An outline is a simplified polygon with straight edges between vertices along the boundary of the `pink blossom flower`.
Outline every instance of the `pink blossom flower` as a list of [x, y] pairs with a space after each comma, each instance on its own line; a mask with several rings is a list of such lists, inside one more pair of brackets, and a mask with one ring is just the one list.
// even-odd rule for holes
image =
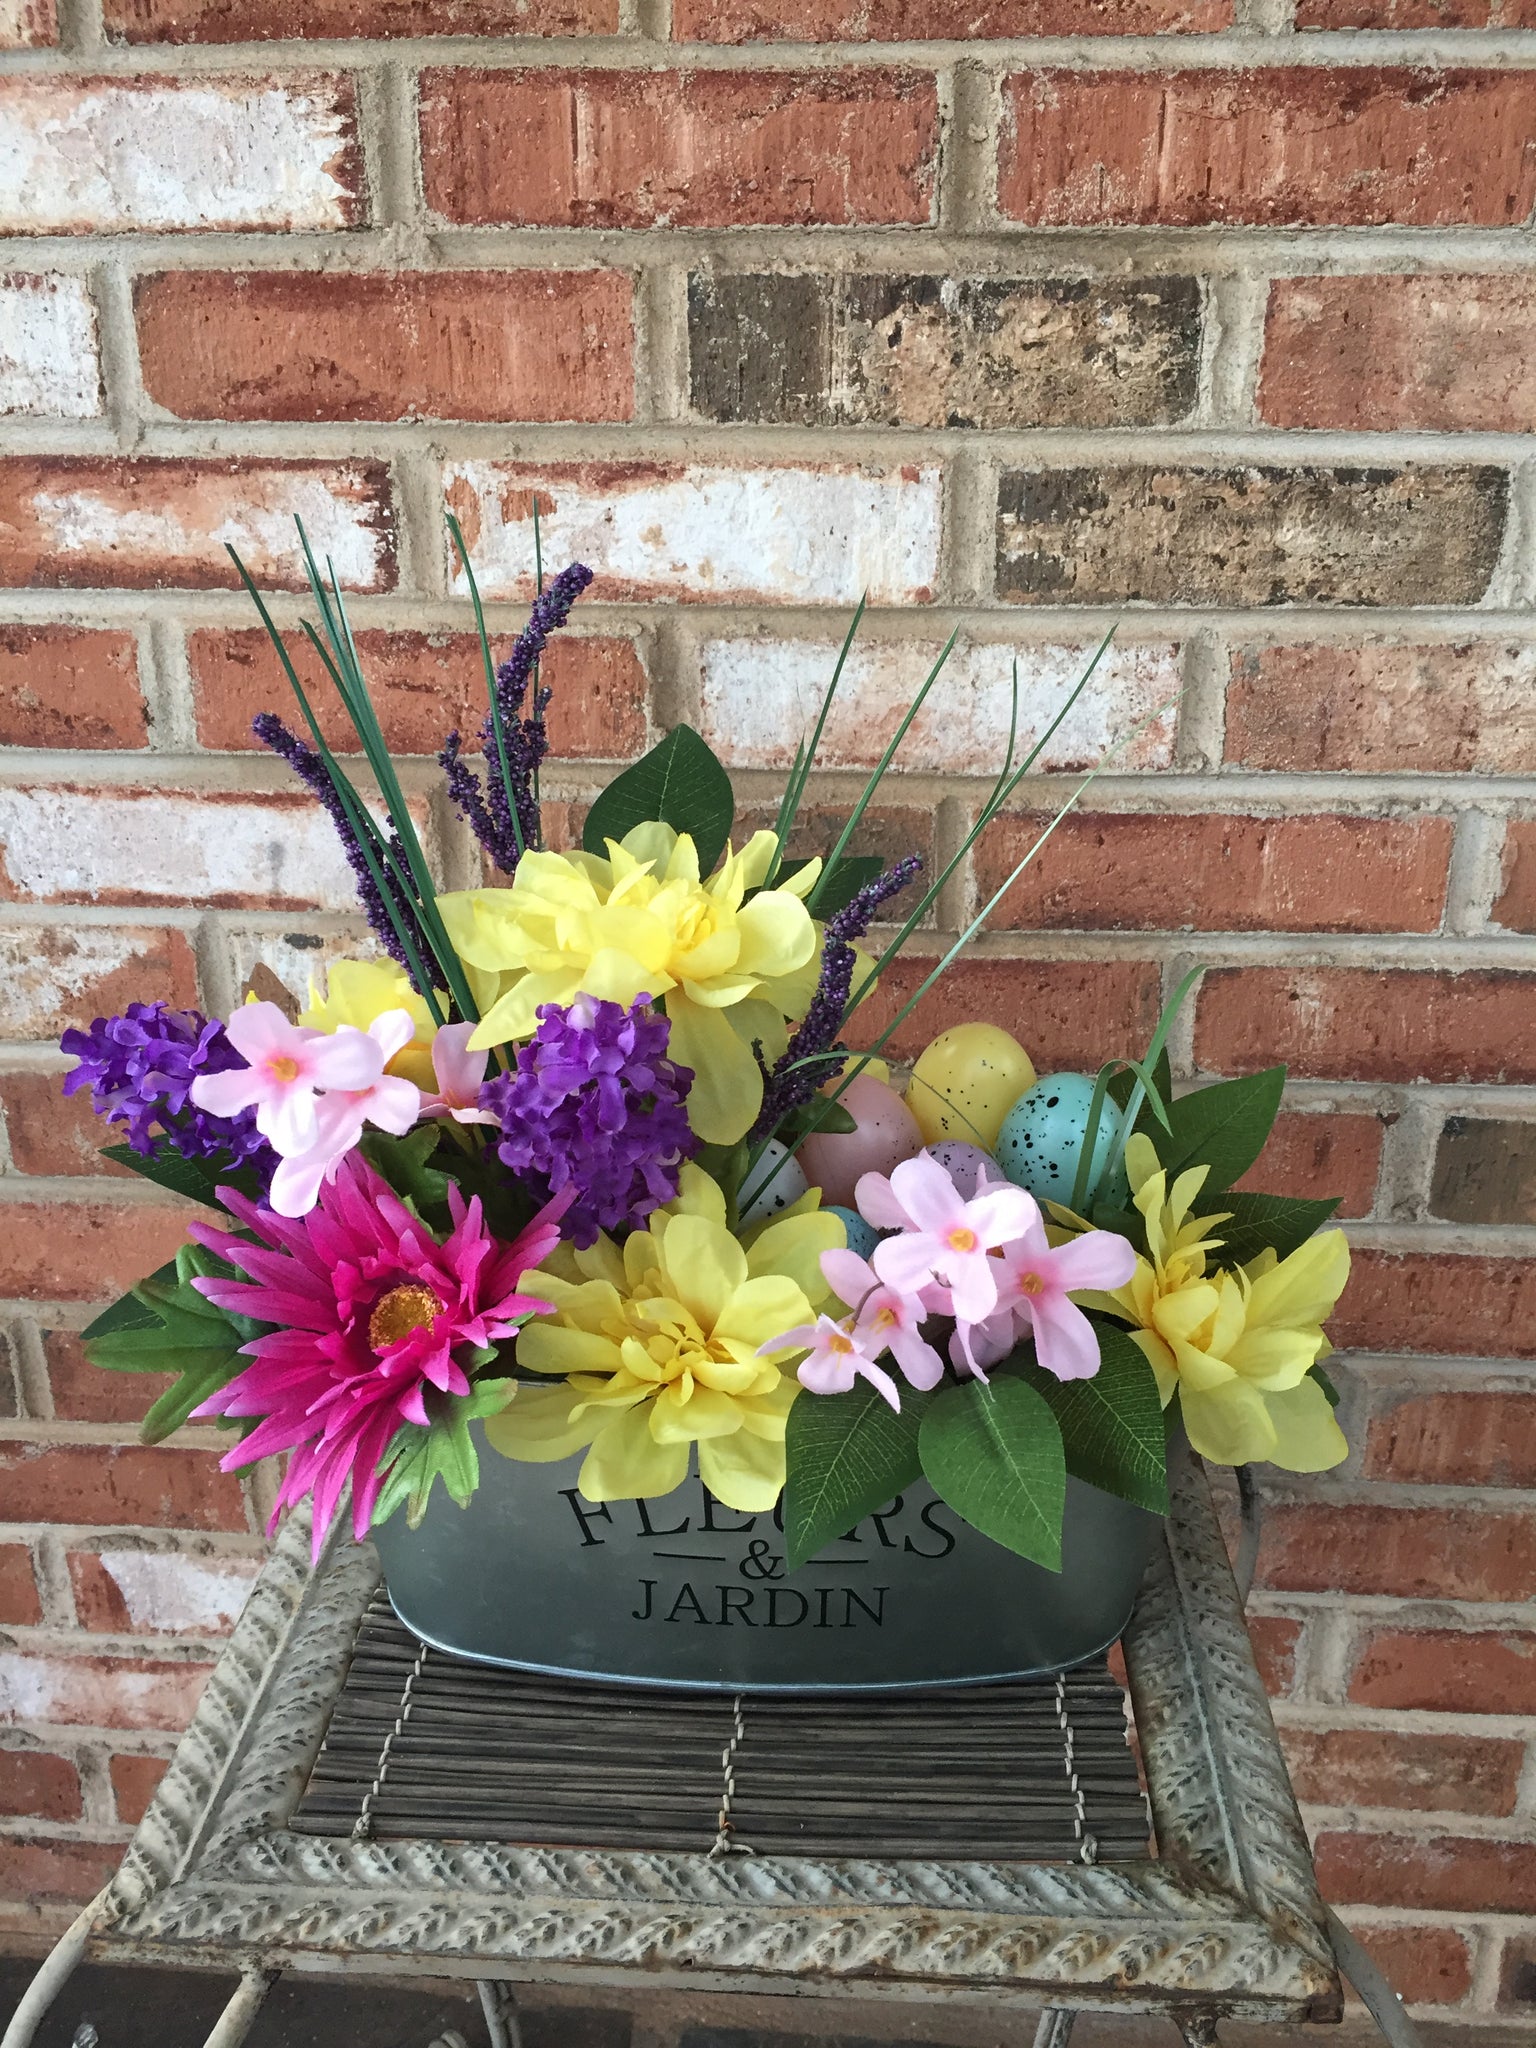
[[1092, 1324], [1070, 1297], [1072, 1290], [1116, 1290], [1130, 1279], [1136, 1267], [1136, 1253], [1127, 1240], [1116, 1233], [1092, 1229], [1051, 1248], [1039, 1213], [1022, 1236], [1004, 1246], [996, 1263], [998, 1303], [992, 1315], [976, 1323], [958, 1322], [952, 1349], [953, 1361], [984, 1379], [984, 1369], [1008, 1354], [1021, 1337], [1033, 1336], [1038, 1364], [1061, 1380], [1091, 1378], [1100, 1368], [1100, 1352]]
[[486, 1053], [468, 1051], [468, 1041], [477, 1027], [472, 1021], [441, 1026], [432, 1040], [431, 1054], [438, 1092], [422, 1095], [418, 1115], [428, 1119], [450, 1118], [461, 1124], [497, 1124], [496, 1114], [479, 1107], [479, 1094], [486, 1077]]
[[219, 1198], [258, 1243], [194, 1224], [192, 1234], [246, 1274], [245, 1280], [199, 1279], [193, 1284], [216, 1305], [276, 1326], [242, 1348], [254, 1362], [193, 1413], [262, 1418], [255, 1430], [221, 1461], [226, 1472], [285, 1451], [291, 1457], [271, 1521], [309, 1492], [314, 1496], [314, 1549], [318, 1553], [346, 1481], [352, 1480], [352, 1529], [362, 1540], [383, 1478], [379, 1461], [402, 1424], [431, 1425], [429, 1394], [467, 1395], [474, 1351], [510, 1338], [520, 1321], [550, 1304], [518, 1290], [522, 1277], [554, 1248], [563, 1201], [551, 1202], [512, 1243], [499, 1242], [485, 1229], [478, 1197], [466, 1204], [456, 1185], [448, 1190], [452, 1229], [441, 1243], [363, 1160], [344, 1158], [315, 1209], [302, 1219], [285, 1219], [225, 1187]]
[[836, 1394], [851, 1391], [858, 1376], [867, 1379], [893, 1410], [900, 1412], [900, 1396], [890, 1375], [874, 1362], [877, 1355], [857, 1329], [850, 1328], [852, 1317], [838, 1320], [822, 1313], [813, 1324], [797, 1326], [759, 1348], [767, 1355], [794, 1346], [808, 1346], [808, 1356], [800, 1363], [796, 1374], [802, 1385], [817, 1394]]
[[282, 1157], [273, 1175], [268, 1198], [276, 1213], [291, 1218], [307, 1214], [313, 1207], [323, 1183], [332, 1179], [342, 1158], [356, 1147], [365, 1125], [370, 1123], [394, 1135], [404, 1135], [417, 1121], [422, 1094], [412, 1081], [385, 1072], [386, 1063], [412, 1041], [416, 1025], [404, 1008], [383, 1012], [369, 1026], [365, 1035], [378, 1048], [379, 1074], [361, 1089], [330, 1089], [315, 1103], [315, 1136], [303, 1151]]
[[236, 1009], [225, 1027], [229, 1040], [249, 1065], [197, 1077], [189, 1090], [195, 1106], [214, 1115], [233, 1117], [254, 1105], [257, 1129], [285, 1156], [301, 1153], [315, 1143], [318, 1133], [316, 1090], [324, 1089], [362, 1090], [371, 1086], [382, 1072], [383, 1055], [370, 1035], [348, 1025], [331, 1034], [291, 1023], [275, 1003], [257, 1002]]
[[860, 1213], [872, 1221], [869, 1203], [883, 1214], [898, 1210], [910, 1219], [910, 1228], [877, 1244], [871, 1262], [881, 1281], [908, 1296], [930, 1285], [947, 1288], [956, 1318], [974, 1324], [992, 1313], [997, 1305], [997, 1263], [988, 1256], [992, 1249], [1021, 1236], [1039, 1210], [1032, 1197], [1014, 1186], [989, 1186], [969, 1201], [963, 1200], [943, 1165], [926, 1154], [921, 1154], [896, 1166], [887, 1182], [879, 1175], [863, 1175], [855, 1191]]
[[943, 1376], [943, 1362], [936, 1350], [921, 1335], [921, 1325], [929, 1313], [945, 1311], [948, 1298], [934, 1299], [932, 1291], [911, 1296], [881, 1282], [871, 1265], [849, 1249], [835, 1249], [821, 1254], [821, 1271], [837, 1296], [855, 1312], [855, 1334], [868, 1342], [869, 1355], [877, 1358], [888, 1349], [908, 1382], [922, 1392], [931, 1389]]

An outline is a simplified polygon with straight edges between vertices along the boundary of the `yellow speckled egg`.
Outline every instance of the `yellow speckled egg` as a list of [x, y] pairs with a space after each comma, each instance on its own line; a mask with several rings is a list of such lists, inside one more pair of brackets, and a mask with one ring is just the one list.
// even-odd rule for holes
[[954, 1138], [992, 1151], [1004, 1117], [1019, 1096], [1033, 1085], [1037, 1075], [1029, 1056], [1008, 1032], [992, 1024], [974, 1022], [953, 1026], [936, 1036], [917, 1059], [905, 1097], [928, 1145]]

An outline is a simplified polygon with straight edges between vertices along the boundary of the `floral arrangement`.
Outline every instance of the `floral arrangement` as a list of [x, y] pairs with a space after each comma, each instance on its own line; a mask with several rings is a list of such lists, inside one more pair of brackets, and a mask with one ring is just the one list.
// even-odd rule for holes
[[1042, 1078], [1014, 1037], [980, 1021], [942, 1031], [900, 1081], [882, 1055], [917, 1003], [996, 907], [998, 893], [879, 1032], [859, 1028], [879, 979], [1066, 716], [1092, 667], [1034, 748], [1020, 753], [1017, 706], [999, 771], [959, 852], [932, 876], [916, 855], [889, 866], [849, 851], [867, 807], [945, 662], [940, 657], [824, 856], [795, 860], [787, 849], [859, 616], [769, 827], [737, 841], [728, 773], [698, 734], [680, 725], [591, 804], [578, 851], [544, 846], [538, 778], [547, 743], [540, 654], [592, 577], [576, 564], [548, 583], [505, 661], [495, 663], [463, 538], [450, 520], [480, 629], [489, 699], [475, 765], [453, 732], [440, 753], [449, 795], [485, 853], [487, 886], [438, 892], [365, 686], [341, 595], [303, 547], [321, 624], [304, 626], [349, 716], [378, 794], [366, 798], [339, 765], [256, 588], [240, 569], [295, 691], [308, 739], [267, 713], [254, 728], [331, 814], [379, 951], [334, 964], [302, 1014], [272, 976], [223, 1022], [149, 1001], [62, 1039], [77, 1063], [64, 1080], [123, 1132], [108, 1155], [207, 1206], [178, 1256], [94, 1322], [86, 1349], [102, 1368], [177, 1372], [145, 1420], [147, 1440], [208, 1417], [239, 1433], [225, 1468], [285, 1454], [278, 1510], [312, 1495], [317, 1549], [348, 1487], [356, 1537], [402, 1508], [417, 1523], [438, 1480], [462, 1504], [479, 1482], [481, 1446], [532, 1463], [582, 1456], [577, 1484], [592, 1502], [665, 1495], [694, 1470], [722, 1504], [747, 1512], [781, 1509], [792, 1569], [922, 1475], [958, 1514], [1001, 1545], [1056, 1569], [1067, 1474], [1156, 1511], [1166, 1507], [1166, 1445], [1176, 1424], [1206, 1458], [1318, 1470], [1344, 1457], [1322, 1331], [1349, 1271], [1330, 1203], [1239, 1191], [1277, 1113], [1284, 1069], [1172, 1095], [1165, 1044], [1186, 980], [1142, 1057]]

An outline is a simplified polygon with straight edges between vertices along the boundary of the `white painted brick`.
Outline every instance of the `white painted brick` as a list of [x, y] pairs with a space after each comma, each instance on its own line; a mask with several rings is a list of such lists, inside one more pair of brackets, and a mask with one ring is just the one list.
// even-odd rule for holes
[[[1019, 662], [1019, 758], [1038, 740], [1085, 671], [1097, 643], [1016, 646], [960, 642], [896, 755], [893, 770], [992, 775], [1001, 768], [1009, 730], [1012, 665]], [[751, 636], [708, 640], [703, 647], [703, 732], [728, 766], [787, 768], [800, 738], [813, 728], [838, 652], [826, 642]], [[1040, 758], [1039, 770], [1069, 771], [1091, 766], [1161, 705], [1169, 706], [1115, 758], [1127, 770], [1166, 767], [1172, 759], [1179, 674], [1177, 648], [1155, 645], [1112, 647]], [[942, 642], [868, 642], [851, 652], [822, 739], [817, 761], [824, 767], [869, 767], [876, 763], [942, 648]]]
[[70, 1658], [5, 1651], [0, 1654], [0, 1722], [181, 1730], [195, 1707], [209, 1671], [206, 1665], [173, 1663], [145, 1667], [140, 1661], [99, 1656]]
[[97, 417], [101, 410], [101, 377], [95, 311], [84, 280], [64, 274], [10, 274], [0, 278], [0, 414], [77, 418]]
[[255, 1557], [194, 1558], [175, 1553], [140, 1549], [99, 1550], [94, 1556], [120, 1593], [133, 1629], [161, 1633], [215, 1634], [227, 1630], [239, 1614], [261, 1565]]
[[75, 1016], [85, 1021], [98, 1010], [121, 1009], [126, 1001], [177, 994], [164, 983], [164, 966], [151, 966], [167, 935], [145, 929], [108, 928], [75, 923], [72, 928], [0, 927], [0, 1039], [22, 1042], [57, 1038], [64, 1019]]
[[357, 907], [353, 879], [330, 820], [317, 804], [303, 796], [254, 801], [221, 793], [165, 794], [70, 788], [0, 789], [0, 857], [11, 892], [28, 900], [173, 902], [232, 908], [257, 903], [339, 910]]
[[58, 39], [56, 9], [52, 0], [0, 0], [0, 49], [31, 47], [56, 43]]
[[538, 494], [545, 569], [583, 560], [596, 571], [593, 598], [852, 605], [865, 591], [878, 604], [930, 602], [940, 573], [941, 479], [938, 467], [794, 466], [664, 469], [649, 465], [535, 466], [470, 460], [447, 470], [448, 497], [465, 526], [481, 587], [503, 597], [532, 595], [534, 491]]
[[356, 217], [358, 166], [349, 89], [339, 81], [319, 76], [279, 86], [258, 80], [100, 79], [82, 82], [33, 75], [12, 77], [0, 86], [0, 230], [16, 234], [258, 228], [316, 230], [348, 226]]
[[336, 959], [372, 958], [380, 953], [362, 922], [349, 932], [313, 935], [302, 932], [274, 933], [244, 929], [228, 934], [235, 988], [243, 988], [257, 963], [267, 967], [301, 1003], [308, 1003], [311, 980], [323, 986], [327, 967]]

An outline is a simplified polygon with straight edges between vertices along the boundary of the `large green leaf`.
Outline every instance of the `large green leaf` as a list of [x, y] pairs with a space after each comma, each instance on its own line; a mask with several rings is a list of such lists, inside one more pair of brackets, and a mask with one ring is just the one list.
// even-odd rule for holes
[[637, 825], [657, 819], [693, 836], [703, 877], [712, 872], [729, 838], [736, 803], [727, 772], [696, 730], [685, 724], [676, 726], [656, 747], [605, 787], [588, 811], [583, 831], [583, 846], [587, 852], [604, 855], [607, 839], [620, 840]]
[[1212, 1234], [1221, 1240], [1221, 1249], [1213, 1255], [1216, 1263], [1229, 1267], [1246, 1265], [1267, 1249], [1273, 1249], [1279, 1259], [1288, 1256], [1328, 1221], [1338, 1206], [1338, 1199], [1305, 1199], [1258, 1193], [1228, 1191], [1202, 1196], [1200, 1207], [1210, 1212], [1231, 1211], [1230, 1220], [1216, 1227]]
[[174, 1150], [163, 1137], [158, 1137], [152, 1154], [142, 1154], [126, 1143], [101, 1147], [103, 1156], [125, 1166], [170, 1191], [213, 1208], [221, 1208], [216, 1190], [227, 1183], [255, 1198], [261, 1191], [255, 1176], [246, 1168], [234, 1168], [229, 1160], [187, 1159]]
[[873, 1387], [861, 1382], [849, 1393], [826, 1396], [802, 1394], [790, 1408], [786, 1441], [787, 1476], [783, 1500], [788, 1570], [793, 1571], [917, 1479], [920, 1469], [918, 1445], [921, 1423], [934, 1397], [903, 1387], [901, 1413], [895, 1413]]
[[1079, 1479], [1161, 1515], [1167, 1513], [1166, 1436], [1162, 1406], [1154, 1373], [1141, 1350], [1124, 1330], [1096, 1318], [1094, 1325], [1100, 1348], [1100, 1369], [1092, 1378], [1060, 1382], [1043, 1373], [1034, 1381], [1053, 1411], [1061, 1430], [1067, 1472]]
[[1022, 1379], [1000, 1375], [989, 1386], [977, 1382], [949, 1387], [935, 1395], [923, 1418], [918, 1445], [924, 1474], [944, 1500], [971, 1525], [1001, 1545], [1052, 1570], [1060, 1570], [1066, 1474], [1061, 1433], [1052, 1409], [1042, 1395]]
[[416, 1529], [425, 1515], [434, 1483], [441, 1477], [452, 1500], [465, 1507], [479, 1483], [479, 1459], [469, 1423], [501, 1411], [513, 1397], [516, 1383], [508, 1378], [474, 1380], [467, 1396], [427, 1395], [433, 1418], [428, 1428], [408, 1424], [397, 1433], [381, 1461], [388, 1471], [371, 1515], [371, 1526], [379, 1526], [406, 1502], [408, 1526]]
[[1204, 1164], [1210, 1168], [1207, 1188], [1223, 1187], [1239, 1179], [1258, 1159], [1278, 1112], [1286, 1075], [1285, 1066], [1277, 1066], [1255, 1075], [1206, 1086], [1178, 1099], [1170, 1107], [1171, 1134], [1155, 1124], [1147, 1128], [1161, 1163], [1168, 1171], [1169, 1181], [1189, 1167]]
[[192, 1284], [195, 1277], [230, 1276], [232, 1269], [213, 1254], [193, 1244], [179, 1250], [175, 1264], [142, 1281], [131, 1292], [143, 1314], [142, 1319], [123, 1314], [123, 1302], [95, 1321], [85, 1333], [84, 1348], [91, 1363], [106, 1370], [175, 1373], [175, 1383], [154, 1402], [140, 1429], [145, 1443], [157, 1443], [183, 1424], [194, 1409], [243, 1370], [247, 1362], [240, 1350], [265, 1326], [214, 1306]]
[[[877, 879], [884, 872], [885, 862], [877, 855], [845, 855], [831, 872], [824, 871], [807, 900], [809, 908], [817, 918], [826, 918], [846, 907], [858, 891]], [[781, 880], [804, 863], [791, 862], [781, 870]]]
[[366, 1132], [359, 1145], [364, 1157], [396, 1193], [414, 1206], [417, 1214], [431, 1221], [446, 1217], [449, 1175], [428, 1164], [438, 1147], [445, 1125], [427, 1121], [400, 1138], [377, 1131]]

